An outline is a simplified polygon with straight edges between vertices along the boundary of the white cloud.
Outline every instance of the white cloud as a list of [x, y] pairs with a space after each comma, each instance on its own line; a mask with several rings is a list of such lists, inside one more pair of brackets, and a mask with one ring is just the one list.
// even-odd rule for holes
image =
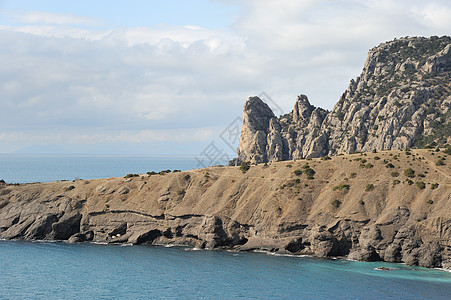
[[235, 2], [245, 8], [231, 29], [209, 29], [190, 24], [183, 26], [171, 26], [163, 24], [150, 28], [98, 29], [98, 21], [78, 16], [33, 12], [19, 16], [24, 25], [0, 26], [0, 106], [0, 153], [34, 143], [60, 144], [125, 143], [138, 144], [147, 141], [157, 143], [198, 141], [201, 149], [206, 139], [214, 137], [240, 114], [246, 97], [265, 91], [287, 111], [291, 110], [297, 94], [306, 93], [313, 104], [330, 109], [346, 88], [349, 80], [359, 75], [368, 50], [381, 42], [405, 35], [440, 35], [450, 33], [451, 5], [445, 1], [339, 1], [287, 1], [249, 1]]
[[102, 24], [98, 20], [86, 17], [78, 16], [71, 14], [54, 13], [43, 11], [30, 11], [20, 14], [14, 14], [12, 17], [18, 21], [23, 23], [38, 24], [43, 24], [66, 25], [98, 25]]

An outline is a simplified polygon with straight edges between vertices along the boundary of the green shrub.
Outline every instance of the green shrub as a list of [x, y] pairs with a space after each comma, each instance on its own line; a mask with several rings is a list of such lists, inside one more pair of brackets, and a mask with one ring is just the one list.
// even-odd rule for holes
[[449, 145], [447, 145], [445, 149], [446, 150], [443, 150], [444, 153], [450, 155], [451, 155], [451, 146]]
[[292, 168], [292, 165], [291, 164], [287, 164], [286, 167], [291, 168]]
[[322, 160], [331, 160], [331, 157], [327, 156], [325, 156], [320, 159]]
[[368, 168], [372, 168], [375, 166], [370, 163], [367, 163], [365, 166], [365, 168], [370, 169]]
[[177, 169], [175, 170], [173, 170], [172, 173], [182, 172], [180, 171], [182, 170]]
[[242, 173], [246, 173], [250, 168], [250, 163], [249, 161], [247, 162], [242, 162], [239, 168], [242, 172]]
[[191, 177], [190, 174], [186, 174], [184, 177], [184, 180], [189, 181]]
[[416, 187], [417, 185], [418, 189], [422, 190], [425, 189], [426, 186], [424, 182], [422, 181], [418, 181], [420, 182], [416, 182]]
[[139, 177], [139, 174], [127, 174], [127, 175], [123, 177], [125, 178]]
[[186, 193], [186, 191], [184, 190], [179, 190], [178, 193], [178, 195], [185, 195]]
[[391, 172], [391, 176], [394, 177], [398, 177], [399, 176], [399, 172], [393, 171], [395, 172]]
[[431, 189], [435, 189], [440, 185], [437, 183], [432, 183], [431, 185]]
[[357, 174], [354, 172], [350, 174], [351, 179], [352, 178], [355, 178]]
[[306, 167], [305, 172], [308, 177], [312, 177], [314, 176], [316, 172], [311, 168], [309, 168], [311, 167], [307, 168]]
[[423, 178], [425, 177], [425, 175], [421, 173], [417, 175], [420, 177]]
[[404, 169], [404, 174], [406, 177], [413, 178], [415, 177], [415, 171], [413, 169], [409, 168], [405, 170]]
[[378, 156], [375, 156], [374, 159], [375, 160], [379, 160], [382, 159]]
[[6, 183], [2, 178], [0, 181], [0, 184], [6, 184]]
[[395, 167], [392, 163], [388, 163], [388, 165], [387, 163], [385, 167], [388, 168], [395, 168]]
[[156, 175], [157, 173], [153, 171], [149, 172], [147, 172], [147, 175], [152, 176], [152, 175]]
[[426, 202], [429, 204], [433, 204], [433, 200], [432, 199], [428, 199]]
[[374, 185], [370, 183], [365, 186], [365, 191], [370, 192], [368, 191], [373, 191], [374, 189]]
[[342, 184], [344, 183], [340, 184], [337, 186], [333, 187], [334, 192], [336, 190], [344, 190], [342, 189], [348, 190], [350, 189], [350, 185], [346, 184]]
[[336, 208], [338, 208], [341, 204], [342, 203], [338, 200], [334, 200], [330, 203]]
[[296, 169], [295, 171], [294, 169], [294, 174], [298, 176], [302, 175], [302, 171], [300, 169]]
[[75, 186], [72, 185], [68, 187], [64, 190], [69, 191], [75, 189]]
[[411, 185], [414, 183], [412, 180], [408, 179], [407, 178], [407, 182], [410, 186]]
[[444, 159], [442, 158], [438, 160], [437, 160], [435, 164], [438, 166], [442, 166], [445, 165]]
[[394, 181], [393, 179], [393, 186], [394, 186], [400, 183], [400, 180], [395, 179]]
[[302, 166], [303, 169], [307, 169], [311, 167], [308, 165], [310, 164], [306, 163]]
[[360, 205], [364, 205], [364, 203], [363, 199], [360, 199], [359, 202]]

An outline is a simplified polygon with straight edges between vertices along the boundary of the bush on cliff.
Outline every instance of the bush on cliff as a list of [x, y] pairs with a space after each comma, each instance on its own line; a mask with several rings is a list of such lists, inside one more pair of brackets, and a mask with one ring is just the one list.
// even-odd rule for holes
[[407, 177], [411, 178], [415, 177], [415, 171], [413, 169], [409, 168], [405, 170], [404, 171], [404, 175]]
[[242, 173], [246, 173], [250, 168], [250, 162], [246, 161], [248, 162], [242, 162], [239, 168], [242, 172]]

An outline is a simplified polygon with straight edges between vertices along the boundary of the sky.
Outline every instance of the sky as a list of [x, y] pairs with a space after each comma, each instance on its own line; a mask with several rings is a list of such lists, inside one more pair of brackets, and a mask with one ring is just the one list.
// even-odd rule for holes
[[212, 151], [233, 156], [238, 145], [236, 133], [247, 97], [262, 95], [278, 115], [290, 112], [298, 94], [306, 94], [312, 104], [331, 110], [351, 80], [360, 74], [369, 49], [383, 42], [406, 36], [451, 35], [451, 5], [450, 1], [386, 0], [302, 0], [182, 1], [178, 0], [156, 1], [112, 1], [0, 0], [0, 153], [129, 154], [199, 155]]

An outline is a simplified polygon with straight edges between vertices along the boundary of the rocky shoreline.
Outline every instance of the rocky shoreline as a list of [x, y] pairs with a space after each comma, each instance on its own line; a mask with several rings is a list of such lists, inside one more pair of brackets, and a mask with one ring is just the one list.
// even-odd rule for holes
[[[206, 249], [230, 249], [238, 251], [266, 251], [281, 254], [306, 255], [321, 257], [343, 257], [356, 260], [396, 262], [451, 270], [451, 173], [446, 164], [437, 166], [434, 160], [443, 155], [442, 151], [432, 150], [386, 151], [375, 153], [362, 153], [323, 159], [302, 160], [253, 165], [247, 170], [236, 167], [212, 167], [204, 169], [156, 175], [135, 175], [118, 178], [13, 185], [0, 183], [0, 238], [33, 240], [168, 245], [176, 245]], [[414, 177], [406, 171], [413, 167]]]

